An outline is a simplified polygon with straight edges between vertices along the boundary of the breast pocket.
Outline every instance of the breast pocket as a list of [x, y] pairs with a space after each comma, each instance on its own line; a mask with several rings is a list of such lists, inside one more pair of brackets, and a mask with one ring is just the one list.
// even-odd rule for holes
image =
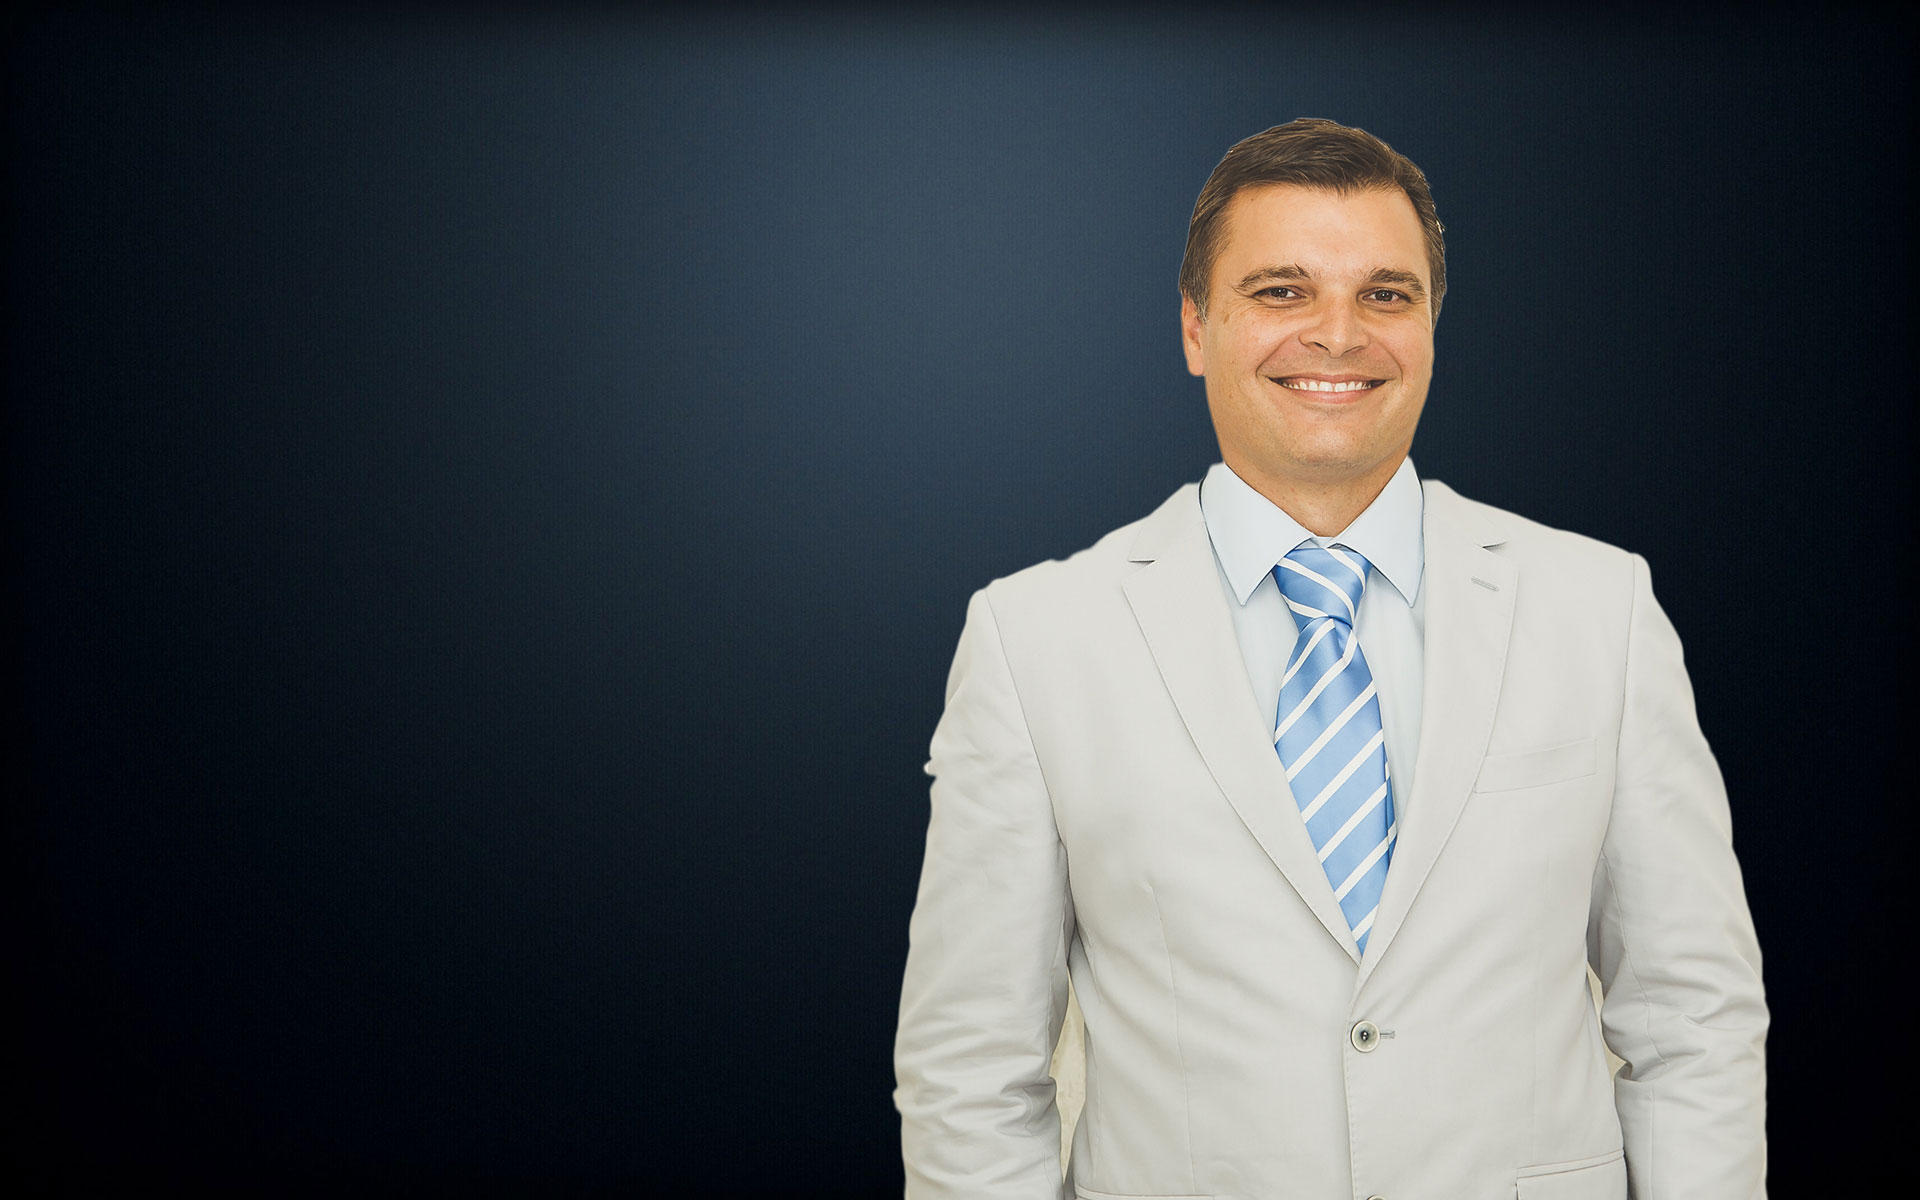
[[1587, 739], [1527, 752], [1487, 756], [1483, 761], [1473, 789], [1477, 793], [1500, 792], [1540, 786], [1593, 775], [1596, 769], [1596, 752], [1594, 739]]
[[1521, 1169], [1516, 1180], [1516, 1200], [1622, 1200], [1627, 1196], [1628, 1180], [1623, 1151], [1617, 1150], [1597, 1157]]

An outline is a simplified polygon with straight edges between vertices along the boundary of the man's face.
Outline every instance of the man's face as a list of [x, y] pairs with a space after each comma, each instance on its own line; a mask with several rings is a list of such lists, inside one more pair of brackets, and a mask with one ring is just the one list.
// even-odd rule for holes
[[1409, 199], [1398, 189], [1349, 193], [1289, 185], [1268, 185], [1239, 191], [1227, 207], [1224, 244], [1213, 266], [1204, 321], [1190, 299], [1182, 305], [1183, 340], [1189, 372], [1201, 375], [1225, 463], [1270, 499], [1306, 488], [1369, 483], [1381, 487], [1408, 451], [1428, 391], [1434, 354], [1430, 271], [1422, 229]]

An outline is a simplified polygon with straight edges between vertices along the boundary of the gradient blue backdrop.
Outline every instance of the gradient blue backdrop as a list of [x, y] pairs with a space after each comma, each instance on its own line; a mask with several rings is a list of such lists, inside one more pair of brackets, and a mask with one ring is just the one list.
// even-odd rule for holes
[[1470, 495], [1642, 551], [1688, 648], [1704, 724], [1724, 764], [1772, 989], [1775, 1195], [1816, 1169], [1872, 1181], [1898, 1133], [1877, 1087], [1891, 1050], [1847, 1023], [1878, 1006], [1909, 926], [1891, 894], [1909, 776], [1883, 689], [1911, 666], [1911, 607], [1894, 582], [1911, 540], [1911, 42], [1842, 8], [1814, 18], [1646, 11], [1555, 22], [1471, 9], [974, 10], [910, 21], [877, 8], [642, 17], [607, 9], [406, 8], [399, 16], [319, 8], [165, 16], [122, 9], [14, 22], [7, 47], [9, 556], [13, 568], [18, 992], [26, 997], [9, 1172], [52, 1191], [170, 1181], [291, 1191], [429, 1183], [526, 1193], [677, 1183], [693, 1194], [898, 1194], [889, 1040], [927, 804], [921, 766], [968, 592], [1142, 514], [1214, 458], [1202, 394], [1178, 354], [1175, 275], [1192, 198], [1229, 143], [1298, 114], [1366, 126], [1425, 166], [1449, 231], [1450, 284], [1417, 464]]

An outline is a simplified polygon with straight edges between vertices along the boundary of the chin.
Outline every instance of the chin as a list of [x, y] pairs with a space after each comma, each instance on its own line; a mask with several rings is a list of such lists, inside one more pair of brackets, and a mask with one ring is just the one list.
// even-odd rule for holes
[[1297, 445], [1287, 448], [1281, 460], [1290, 463], [1298, 470], [1343, 472], [1362, 470], [1378, 461], [1378, 456], [1365, 454], [1348, 445]]
[[1387, 465], [1388, 456], [1328, 450], [1324, 452], [1297, 452], [1284, 459], [1288, 473], [1301, 481], [1319, 484], [1340, 484], [1369, 476]]

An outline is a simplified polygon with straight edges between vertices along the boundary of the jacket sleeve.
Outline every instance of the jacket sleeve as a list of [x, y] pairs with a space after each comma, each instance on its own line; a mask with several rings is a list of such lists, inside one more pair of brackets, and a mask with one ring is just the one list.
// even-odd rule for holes
[[1603, 990], [1602, 1023], [1608, 1046], [1625, 1061], [1614, 1083], [1633, 1198], [1640, 1200], [1749, 1200], [1765, 1196], [1764, 1043], [1768, 1022], [1757, 942], [1732, 845], [1728, 802], [1721, 775], [1700, 729], [1676, 631], [1653, 597], [1647, 563], [1635, 554], [1625, 683], [1612, 814], [1595, 875], [1588, 952]]
[[972, 597], [926, 769], [933, 778], [925, 855], [910, 931], [894, 1057], [907, 1195], [914, 1200], [991, 1197], [1056, 1200], [1065, 1195], [1050, 1058], [1064, 1015], [1067, 982], [1066, 951], [1073, 923], [1064, 850], [987, 591]]

